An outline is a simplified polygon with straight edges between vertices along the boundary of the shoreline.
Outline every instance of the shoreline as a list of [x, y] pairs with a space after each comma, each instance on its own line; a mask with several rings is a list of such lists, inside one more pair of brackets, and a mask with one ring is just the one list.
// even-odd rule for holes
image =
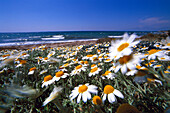
[[34, 47], [38, 47], [44, 45], [46, 45], [46, 47], [51, 48], [57, 47], [68, 46], [85, 45], [83, 44], [87, 45], [85, 44], [95, 44], [99, 41], [97, 40], [92, 40], [88, 41], [82, 40], [84, 41], [78, 41], [70, 42], [66, 42], [52, 43], [37, 44], [25, 45], [15, 45], [9, 46], [11, 45], [7, 46], [0, 46], [0, 50], [11, 49], [24, 50], [28, 49], [32, 49]]
[[[12, 49], [23, 50], [32, 49], [34, 47], [38, 47], [44, 45], [46, 45], [46, 47], [51, 48], [58, 47], [67, 46], [71, 46], [86, 45], [100, 43], [107, 42], [111, 42], [113, 40], [122, 39], [120, 38], [99, 38], [101, 39], [93, 40], [81, 40], [68, 42], [48, 43], [37, 44], [21, 45], [12, 45], [4, 46], [0, 46], [0, 50], [8, 49]], [[154, 34], [150, 33], [148, 34], [143, 36], [135, 40], [148, 41], [161, 41], [162, 39], [166, 39], [167, 35], [165, 34]]]

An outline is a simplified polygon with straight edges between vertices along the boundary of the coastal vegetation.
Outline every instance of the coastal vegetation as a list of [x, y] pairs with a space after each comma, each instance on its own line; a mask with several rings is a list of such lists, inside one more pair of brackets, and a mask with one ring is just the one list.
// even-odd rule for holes
[[94, 44], [82, 44], [75, 46], [69, 46], [51, 47], [44, 45], [25, 50], [13, 49], [4, 49], [0, 51], [0, 59], [1, 63], [0, 70], [0, 111], [13, 113], [20, 112], [34, 113], [55, 112], [53, 113], [62, 112], [75, 112], [73, 113], [82, 112], [102, 112], [106, 113], [115, 112], [120, 113], [131, 112], [135, 113], [144, 112], [152, 112], [156, 113], [165, 112], [169, 107], [169, 102], [170, 96], [169, 92], [170, 64], [170, 58], [169, 54], [170, 44], [167, 40], [170, 40], [164, 36], [148, 34], [145, 38], [137, 39], [135, 34], [130, 35], [124, 34], [122, 39], [110, 39], [103, 41], [105, 39], [100, 39]]

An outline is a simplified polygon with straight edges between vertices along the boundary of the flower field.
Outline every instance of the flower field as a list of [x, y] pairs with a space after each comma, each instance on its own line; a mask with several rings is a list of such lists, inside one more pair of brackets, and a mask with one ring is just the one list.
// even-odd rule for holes
[[45, 46], [34, 47], [28, 50], [5, 50], [0, 51], [0, 96], [0, 111], [5, 112], [11, 112], [16, 113], [20, 112], [33, 113], [35, 112], [40, 113], [46, 113], [51, 112], [55, 113], [60, 112], [82, 112], [91, 113], [99, 112], [110, 113], [114, 112], [121, 113], [131, 112], [135, 113], [146, 112], [151, 112], [158, 113], [166, 111], [168, 109], [170, 96], [169, 92], [170, 82], [170, 43], [166, 43], [135, 40], [136, 36], [135, 34], [129, 35], [125, 33], [123, 39], [114, 41], [87, 45], [73, 46], [64, 47], [48, 48]]

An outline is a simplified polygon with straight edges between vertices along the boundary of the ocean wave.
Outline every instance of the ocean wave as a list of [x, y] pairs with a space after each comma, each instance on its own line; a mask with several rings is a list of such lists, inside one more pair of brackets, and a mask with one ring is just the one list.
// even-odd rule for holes
[[62, 35], [53, 35], [52, 37], [42, 38], [40, 39], [45, 40], [57, 40], [64, 39], [66, 38]]
[[75, 39], [73, 40], [68, 40], [54, 41], [34, 41], [20, 42], [6, 43], [0, 43], [0, 46], [13, 46], [24, 45], [28, 45], [41, 44], [55, 43], [60, 43], [69, 42], [82, 41], [95, 41], [99, 39]]
[[2, 41], [10, 42], [11, 41], [27, 41], [29, 39], [23, 38], [18, 38], [14, 39], [3, 39]]

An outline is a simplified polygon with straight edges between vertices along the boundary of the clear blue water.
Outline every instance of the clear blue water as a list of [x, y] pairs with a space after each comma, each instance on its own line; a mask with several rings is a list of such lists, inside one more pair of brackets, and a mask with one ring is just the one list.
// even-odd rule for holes
[[[16, 33], [0, 33], [0, 46], [18, 45], [24, 45], [46, 43], [51, 43], [64, 42], [68, 41], [83, 40], [87, 40], [103, 38], [107, 38], [109, 36], [120, 36], [124, 34], [126, 32], [129, 34], [131, 34], [135, 33], [139, 36], [140, 36], [144, 35], [153, 31], [67, 31], [69, 32], [34, 32]], [[61, 35], [64, 37], [55, 37], [59, 35]]]

